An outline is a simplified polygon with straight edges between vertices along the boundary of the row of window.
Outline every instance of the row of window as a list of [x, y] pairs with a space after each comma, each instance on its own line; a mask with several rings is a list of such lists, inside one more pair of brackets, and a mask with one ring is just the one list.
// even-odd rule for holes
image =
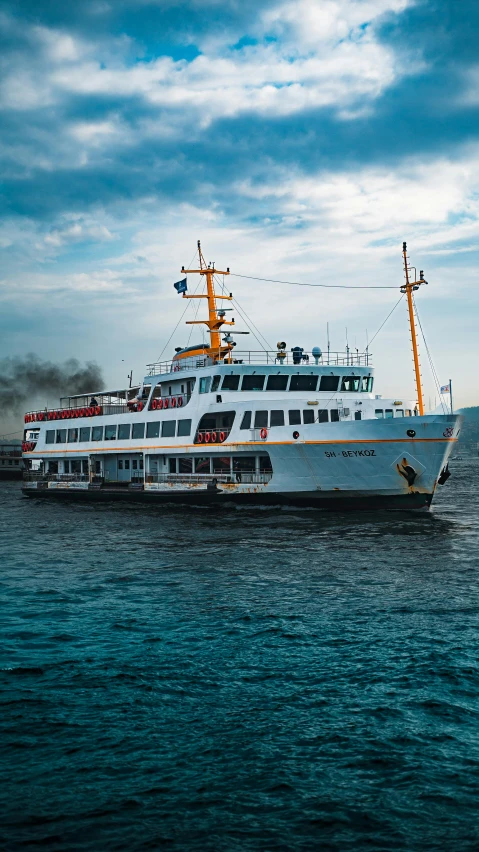
[[410, 417], [417, 412], [407, 409], [376, 409], [375, 414], [376, 418], [381, 419], [387, 419], [395, 417]]
[[[74, 460], [65, 459], [63, 462], [63, 472], [67, 474], [76, 473], [88, 475], [89, 471], [89, 464], [88, 459], [72, 459]], [[130, 470], [130, 462], [132, 471], [143, 470], [144, 465], [143, 458], [138, 459], [118, 459], [118, 470]], [[58, 460], [49, 460], [48, 465], [48, 469], [50, 473], [58, 473], [59, 469]], [[94, 462], [96, 474], [101, 472], [101, 463], [99, 461]]]
[[[344, 376], [324, 375], [320, 376], [312, 374], [304, 375], [272, 374], [268, 376], [259, 374], [246, 374], [242, 376], [238, 374], [230, 374], [223, 377], [223, 381], [221, 385], [221, 390], [236, 391], [240, 389], [240, 378], [242, 378], [241, 391], [287, 391], [289, 381], [289, 391], [301, 391], [314, 392], [318, 390], [318, 378], [319, 380], [319, 392], [336, 392], [341, 381], [340, 391], [345, 392], [372, 392], [373, 384], [373, 376]], [[221, 375], [200, 378], [199, 389], [200, 393], [214, 392], [219, 390]]]
[[[246, 430], [252, 428], [271, 428], [285, 425], [285, 412], [282, 410], [258, 410], [254, 412], [249, 411], [245, 411], [241, 422], [240, 429]], [[316, 410], [312, 408], [300, 410], [289, 410], [287, 413], [289, 425], [311, 424], [315, 422], [329, 422], [330, 418], [332, 423], [339, 421], [339, 413], [338, 409], [332, 409]], [[356, 412], [360, 415], [362, 412]]]
[[185, 437], [191, 435], [191, 419], [183, 419], [181, 420], [154, 421], [146, 423], [123, 424], [51, 430], [46, 431], [46, 444], [62, 444], [66, 443], [126, 440], [134, 439], [139, 440], [146, 438], [158, 438]]
[[243, 456], [231, 457], [227, 456], [197, 457], [193, 458], [187, 457], [169, 458], [169, 473], [198, 473], [202, 474], [217, 473], [229, 474], [256, 473], [254, 472], [267, 473], [272, 472], [271, 462], [269, 456], [260, 456], [257, 461], [256, 456]]

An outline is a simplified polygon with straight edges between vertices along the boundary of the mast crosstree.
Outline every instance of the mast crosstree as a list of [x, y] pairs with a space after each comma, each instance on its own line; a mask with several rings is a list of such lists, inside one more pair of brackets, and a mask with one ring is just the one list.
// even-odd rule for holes
[[220, 328], [225, 325], [230, 326], [235, 326], [234, 318], [230, 321], [224, 320], [225, 310], [218, 309], [216, 302], [220, 299], [228, 301], [232, 300], [232, 294], [226, 295], [216, 293], [214, 285], [214, 274], [230, 275], [229, 266], [226, 271], [215, 269], [214, 264], [206, 264], [201, 248], [201, 243], [198, 239], [199, 269], [181, 269], [182, 273], [199, 274], [206, 277], [207, 292], [203, 294], [191, 294], [183, 293], [183, 298], [190, 299], [208, 299], [208, 319], [187, 321], [186, 324], [204, 324], [208, 327], [210, 336], [210, 347], [205, 351], [215, 361], [228, 359], [233, 347], [232, 342], [221, 343]]

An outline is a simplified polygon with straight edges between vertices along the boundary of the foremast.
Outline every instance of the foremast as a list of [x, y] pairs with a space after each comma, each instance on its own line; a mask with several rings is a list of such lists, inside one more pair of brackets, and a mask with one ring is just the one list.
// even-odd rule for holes
[[224, 320], [225, 310], [218, 309], [216, 302], [220, 299], [228, 301], [232, 301], [233, 295], [216, 294], [214, 280], [214, 275], [230, 275], [229, 266], [226, 271], [215, 269], [214, 265], [206, 264], [201, 248], [201, 243], [198, 239], [199, 269], [189, 269], [181, 268], [183, 273], [199, 274], [206, 278], [206, 286], [207, 292], [203, 294], [191, 294], [183, 293], [183, 298], [190, 299], [208, 299], [208, 319], [187, 321], [186, 324], [204, 324], [209, 328], [210, 344], [205, 353], [215, 362], [221, 360], [230, 360], [230, 355], [233, 348], [233, 342], [227, 340], [222, 346], [220, 332], [221, 326], [235, 326], [234, 318], [230, 321]]
[[417, 397], [419, 412], [420, 417], [424, 415], [424, 401], [420, 368], [416, 330], [414, 310], [413, 292], [419, 289], [419, 285], [428, 283], [424, 279], [422, 269], [420, 272], [419, 280], [410, 281], [409, 276], [410, 269], [414, 269], [416, 278], [416, 268], [409, 266], [407, 254], [407, 244], [403, 241], [403, 258], [406, 283], [400, 288], [402, 293], [406, 293], [407, 299], [413, 356]]

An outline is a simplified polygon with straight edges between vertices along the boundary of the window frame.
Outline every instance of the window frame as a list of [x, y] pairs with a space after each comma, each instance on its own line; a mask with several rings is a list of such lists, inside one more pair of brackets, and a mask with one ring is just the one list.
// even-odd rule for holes
[[[315, 393], [318, 385], [318, 374], [295, 374], [291, 375], [289, 386], [289, 392], [298, 392]], [[310, 386], [308, 387], [296, 387], [295, 385], [299, 384], [302, 382], [306, 384], [308, 379]]]
[[[250, 374], [247, 373], [242, 376], [241, 389], [242, 392], [263, 392], [266, 378], [266, 374], [258, 374], [254, 373]], [[245, 387], [245, 383], [249, 383], [254, 384], [254, 380], [261, 380], [261, 387]]]

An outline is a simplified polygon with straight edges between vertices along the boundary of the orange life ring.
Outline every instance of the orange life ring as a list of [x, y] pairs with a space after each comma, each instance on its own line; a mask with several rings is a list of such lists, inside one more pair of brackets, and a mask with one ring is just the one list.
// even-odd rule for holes
[[96, 406], [94, 409], [94, 413], [95, 415], [99, 415], [103, 412], [101, 412], [101, 408], [100, 406]]
[[263, 441], [264, 440], [267, 438], [267, 429], [263, 427], [260, 431], [260, 437]]
[[219, 434], [219, 440], [220, 442], [224, 442], [226, 438], [226, 435], [224, 431], [221, 431]]
[[162, 399], [158, 399], [157, 402], [157, 409], [160, 410], [163, 408], [163, 401]]
[[169, 402], [168, 398], [165, 398], [163, 402], [163, 406], [166, 410], [169, 406]]
[[203, 433], [199, 432], [198, 431], [197, 439], [198, 443], [202, 443], [203, 441]]
[[157, 410], [157, 401], [158, 400], [154, 399], [151, 405], [151, 409], [153, 410]]
[[171, 400], [171, 406], [172, 408], [176, 407], [177, 402], [176, 397], [172, 397]]
[[211, 438], [211, 436], [210, 432], [206, 432], [205, 435], [205, 441], [206, 443], [210, 442]]
[[181, 396], [179, 396], [177, 400], [177, 404], [179, 408], [180, 407], [183, 405], [183, 397]]
[[214, 444], [217, 440], [217, 435], [216, 431], [213, 431], [211, 434], [211, 439]]
[[139, 404], [138, 402], [137, 411], [140, 412], [143, 410], [143, 404], [140, 400]]

